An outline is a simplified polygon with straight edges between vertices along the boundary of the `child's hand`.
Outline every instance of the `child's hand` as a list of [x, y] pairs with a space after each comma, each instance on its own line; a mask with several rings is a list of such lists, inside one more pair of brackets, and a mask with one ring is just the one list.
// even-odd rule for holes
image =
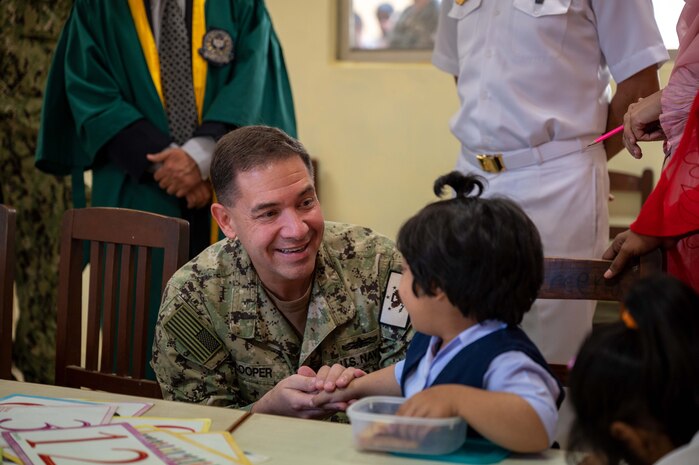
[[351, 388], [338, 388], [333, 391], [334, 392], [322, 391], [317, 392], [310, 400], [310, 408], [329, 408], [331, 407], [335, 409], [344, 411], [352, 402], [356, 400], [356, 396]]
[[399, 415], [407, 416], [440, 418], [458, 416], [458, 410], [453, 399], [456, 398], [451, 392], [452, 386], [448, 385], [437, 385], [429, 388], [416, 394], [403, 403], [396, 413]]
[[350, 392], [347, 388], [350, 384], [352, 380], [364, 376], [366, 373], [362, 370], [354, 368], [346, 368], [340, 364], [336, 364], [331, 367], [326, 366], [321, 367], [316, 374], [310, 367], [303, 366], [299, 368], [298, 373], [308, 376], [309, 372], [315, 375], [314, 385], [317, 394], [311, 398], [309, 403], [312, 408], [321, 407], [327, 409], [345, 411], [350, 402], [356, 400], [356, 395]]
[[358, 378], [367, 374], [362, 370], [351, 367], [347, 368], [339, 364], [334, 364], [332, 367], [324, 366], [319, 369], [316, 375], [316, 389], [319, 391], [325, 391], [329, 393], [333, 392], [337, 388], [346, 388], [353, 379]]
[[318, 393], [311, 398], [311, 406], [315, 407], [331, 405], [334, 407], [341, 407], [344, 411], [351, 402], [357, 399], [357, 395], [354, 389], [352, 389], [352, 381], [367, 374], [362, 370], [350, 367], [346, 368], [336, 363], [333, 367], [324, 366], [319, 369], [316, 378], [316, 382], [315, 386]]

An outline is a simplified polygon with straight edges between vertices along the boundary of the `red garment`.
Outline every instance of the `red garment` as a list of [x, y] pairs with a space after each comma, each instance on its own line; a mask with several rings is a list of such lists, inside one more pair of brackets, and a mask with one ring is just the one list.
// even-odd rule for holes
[[631, 226], [631, 230], [639, 234], [660, 237], [688, 236], [680, 240], [675, 248], [667, 250], [668, 272], [690, 285], [699, 293], [699, 93], [694, 100], [681, 141], [666, 166], [657, 185], [643, 206], [637, 219]]

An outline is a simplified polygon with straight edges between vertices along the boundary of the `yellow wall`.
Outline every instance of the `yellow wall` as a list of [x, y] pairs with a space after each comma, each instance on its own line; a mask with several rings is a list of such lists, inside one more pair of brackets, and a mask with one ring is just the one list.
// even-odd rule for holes
[[[346, 63], [335, 60], [337, 17], [337, 2], [333, 0], [267, 0], [267, 5], [284, 49], [296, 105], [300, 139], [319, 162], [320, 195], [326, 219], [365, 225], [394, 238], [402, 222], [427, 203], [436, 199], [430, 189], [436, 177], [449, 171], [454, 167], [459, 147], [448, 127], [448, 121], [457, 109], [458, 103], [453, 79], [428, 63], [418, 64]], [[609, 164], [612, 169], [640, 173], [646, 165], [656, 169], [656, 181], [662, 159], [660, 145], [656, 143], [641, 161], [634, 160], [626, 151], [620, 154]]]
[[300, 138], [311, 154], [319, 160], [320, 195], [326, 219], [353, 223], [368, 226], [393, 238], [402, 222], [435, 197], [431, 192], [431, 184], [437, 176], [451, 170], [455, 163], [458, 145], [448, 128], [448, 117], [457, 110], [457, 100], [452, 79], [429, 64], [405, 64], [401, 65], [340, 63], [335, 60], [336, 2], [328, 0], [268, 0], [267, 5], [283, 46], [295, 99]]

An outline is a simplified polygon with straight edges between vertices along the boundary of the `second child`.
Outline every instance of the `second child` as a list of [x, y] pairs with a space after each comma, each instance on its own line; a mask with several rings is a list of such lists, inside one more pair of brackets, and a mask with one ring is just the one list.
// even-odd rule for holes
[[622, 322], [611, 324], [594, 331], [583, 344], [570, 375], [570, 394], [576, 417], [571, 433], [569, 450], [592, 452], [584, 463], [614, 465], [625, 463], [632, 465], [698, 465], [699, 458], [699, 296], [688, 286], [669, 276], [657, 275], [637, 281], [623, 301]]

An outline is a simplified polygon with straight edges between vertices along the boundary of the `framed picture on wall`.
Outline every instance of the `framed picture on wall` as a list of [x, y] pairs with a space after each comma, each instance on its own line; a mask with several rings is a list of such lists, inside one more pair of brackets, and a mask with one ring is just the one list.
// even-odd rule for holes
[[339, 60], [354, 61], [423, 62], [430, 62], [439, 15], [440, 2], [450, 0], [338, 0], [339, 9], [338, 20], [338, 56]]
[[[440, 2], [454, 0], [338, 0], [338, 59], [343, 61], [386, 62], [430, 62], [438, 22]], [[676, 23], [685, 2], [684, 0], [653, 0], [655, 17], [667, 47], [674, 59], [677, 47]]]

